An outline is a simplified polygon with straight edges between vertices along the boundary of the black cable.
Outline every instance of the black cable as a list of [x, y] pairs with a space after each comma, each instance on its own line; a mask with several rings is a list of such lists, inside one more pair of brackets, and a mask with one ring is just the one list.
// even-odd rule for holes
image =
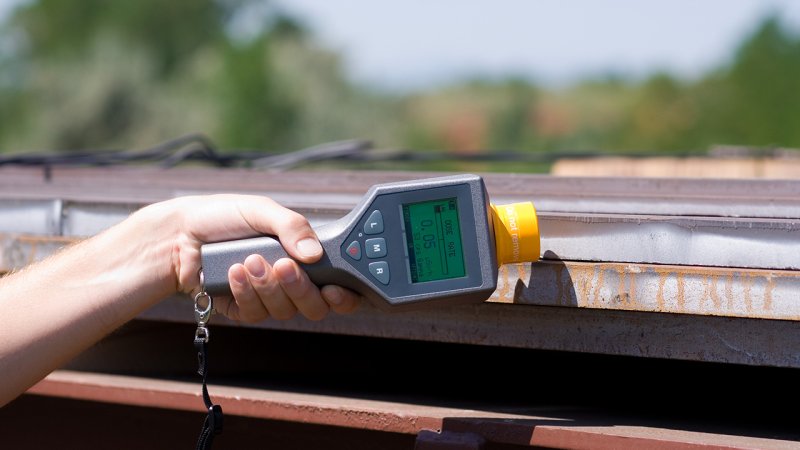
[[[611, 156], [607, 151], [556, 151], [548, 152], [489, 150], [467, 153], [457, 153], [427, 150], [423, 151], [404, 149], [375, 149], [369, 141], [356, 139], [327, 143], [291, 152], [273, 153], [261, 151], [227, 151], [222, 154], [208, 137], [199, 133], [192, 133], [169, 140], [149, 148], [137, 150], [106, 150], [0, 155], [0, 165], [47, 166], [105, 166], [138, 163], [154, 163], [167, 168], [190, 162], [206, 164], [218, 167], [251, 167], [274, 170], [284, 170], [310, 163], [336, 161], [355, 163], [397, 162], [426, 163], [447, 161], [486, 162], [552, 163], [561, 158], [587, 158]], [[652, 156], [652, 152], [627, 152], [618, 156], [637, 157]], [[682, 152], [686, 157], [697, 152]]]
[[6, 155], [0, 154], [0, 165], [45, 166], [104, 166], [137, 163], [157, 163], [163, 167], [173, 167], [186, 162], [199, 162], [219, 167], [246, 166], [275, 169], [285, 169], [309, 162], [325, 160], [354, 158], [371, 148], [371, 143], [363, 140], [352, 140], [329, 143], [291, 152], [270, 154], [264, 152], [246, 151], [219, 153], [211, 140], [204, 135], [193, 133], [169, 140], [149, 148], [137, 150], [107, 150], [42, 153], [30, 153]]
[[[79, 151], [44, 153], [30, 153], [6, 155], [0, 155], [0, 165], [49, 166], [77, 166], [84, 165], [101, 166], [141, 162], [152, 162], [165, 161], [169, 164], [175, 164], [195, 156], [199, 150], [203, 160], [223, 165], [227, 159], [218, 155], [212, 142], [202, 134], [189, 134], [159, 144], [150, 148], [139, 150], [109, 150]], [[186, 151], [193, 148], [191, 152]], [[185, 153], [182, 157], [181, 151]]]

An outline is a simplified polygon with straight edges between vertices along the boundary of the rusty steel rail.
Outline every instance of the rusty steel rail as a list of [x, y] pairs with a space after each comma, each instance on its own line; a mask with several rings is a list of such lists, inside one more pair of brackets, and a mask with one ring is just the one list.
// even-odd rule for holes
[[[781, 423], [760, 428], [759, 414], [737, 409], [747, 417], [726, 430], [700, 423], [643, 420], [568, 407], [570, 400], [556, 400], [558, 408], [537, 406], [545, 402], [537, 389], [555, 389], [549, 400], [583, 383], [582, 395], [606, 390], [613, 392], [593, 397], [596, 402], [642, 400], [629, 406], [652, 402], [692, 407], [707, 387], [717, 392], [711, 399], [726, 401], [729, 391], [719, 383], [720, 371], [689, 370], [697, 361], [733, 364], [722, 368], [746, 379], [744, 398], [793, 394], [789, 377], [800, 366], [800, 181], [579, 179], [527, 175], [486, 175], [486, 182], [495, 203], [533, 199], [540, 214], [544, 261], [505, 266], [500, 271], [498, 289], [485, 304], [389, 314], [365, 303], [350, 315], [331, 315], [320, 322], [297, 317], [287, 321], [268, 320], [254, 325], [243, 325], [215, 315], [210, 325], [218, 330], [214, 341], [214, 371], [234, 385], [212, 384], [211, 395], [231, 415], [272, 423], [299, 423], [385, 434], [416, 442], [415, 449], [536, 447], [535, 448], [782, 449], [799, 447], [795, 427]], [[120, 221], [141, 205], [181, 195], [223, 192], [264, 193], [307, 216], [316, 225], [344, 216], [371, 184], [430, 176], [430, 173], [325, 172], [270, 173], [244, 170], [183, 169], [166, 171], [152, 168], [0, 168], [0, 272], [14, 270]], [[59, 370], [29, 390], [33, 399], [73, 399], [82, 405], [129, 405], [133, 409], [203, 412], [199, 383], [152, 378], [186, 373], [178, 344], [151, 351], [154, 342], [172, 342], [185, 328], [189, 340], [195, 327], [192, 304], [188, 298], [173, 296], [141, 314], [134, 322], [143, 328], [125, 328], [116, 338], [106, 339], [70, 367], [81, 371]], [[371, 399], [352, 372], [332, 370], [326, 376], [348, 378], [348, 384], [292, 380], [283, 386], [285, 366], [273, 367], [275, 358], [291, 366], [290, 374], [305, 373], [310, 367], [294, 355], [321, 341], [303, 341], [307, 336], [330, 342], [332, 339], [358, 339], [349, 346], [338, 340], [330, 348], [352, 349], [352, 344], [366, 346], [363, 354], [333, 354], [360, 365], [359, 358], [370, 358], [365, 364], [376, 365], [375, 350], [390, 345], [380, 338], [391, 338], [399, 352], [384, 352], [391, 357], [376, 370], [395, 370], [397, 353], [407, 352], [405, 364], [427, 361], [446, 373], [438, 377], [439, 384], [461, 375], [448, 361], [438, 361], [442, 347], [423, 357], [420, 348], [407, 348], [411, 339], [424, 347], [447, 346], [447, 351], [464, 351], [464, 361], [480, 365], [480, 349], [487, 364], [476, 373], [472, 383], [488, 379], [509, 387], [508, 394], [497, 388], [484, 398], [487, 404], [452, 406], [437, 392], [416, 403], [400, 395]], [[651, 363], [667, 360], [689, 372], [659, 377], [661, 367], [621, 366], [608, 373], [606, 364], [619, 365], [621, 360]], [[643, 358], [607, 358], [600, 360], [546, 359], [545, 354], [599, 358], [589, 353]], [[714, 423], [721, 408], [694, 416]], [[399, 371], [396, 380], [405, 379], [417, 366]], [[519, 361], [530, 361], [536, 368], [530, 374]], [[505, 408], [501, 399], [524, 399]], [[301, 342], [287, 350], [284, 339]], [[264, 340], [274, 338], [271, 354]], [[93, 373], [84, 371], [109, 371], [128, 375]], [[550, 380], [576, 373], [575, 379]], [[332, 351], [324, 345], [317, 355]]]
[[[798, 442], [715, 432], [694, 431], [632, 423], [630, 419], [620, 420], [606, 415], [601, 423], [587, 414], [561, 408], [527, 410], [519, 407], [506, 411], [447, 407], [324, 395], [213, 385], [209, 387], [217, 401], [225, 405], [226, 414], [272, 420], [288, 421], [416, 435], [416, 449], [467, 448], [481, 449], [487, 443], [558, 449], [635, 448], [662, 449], [781, 449], [796, 448]], [[196, 383], [70, 371], [56, 371], [31, 389], [29, 394], [148, 407], [202, 412], [202, 401]]]
[[[582, 261], [642, 263], [786, 270], [800, 270], [800, 219], [788, 219], [688, 218], [682, 217], [548, 213], [539, 211], [538, 216], [541, 233], [542, 254], [544, 259]], [[19, 233], [49, 236], [65, 236], [80, 237], [92, 235], [121, 220], [140, 205], [126, 204], [66, 203], [60, 200], [9, 201], [0, 199], [0, 233]], [[338, 208], [311, 208], [286, 201], [282, 203], [306, 215], [315, 226], [341, 218], [354, 204], [345, 203]]]
[[[494, 202], [533, 200], [540, 214], [543, 262], [501, 267], [498, 288], [488, 303], [508, 304], [503, 308], [488, 306], [478, 314], [469, 308], [415, 315], [413, 320], [387, 315], [365, 306], [362, 314], [311, 324], [299, 320], [284, 323], [268, 322], [266, 327], [369, 335], [383, 335], [445, 341], [743, 363], [748, 364], [800, 367], [797, 332], [800, 318], [800, 181], [760, 180], [691, 180], [558, 178], [542, 176], [488, 174], [485, 178]], [[104, 169], [64, 169], [0, 168], [0, 272], [9, 271], [50, 254], [65, 243], [93, 234], [117, 222], [144, 204], [180, 195], [217, 192], [263, 193], [306, 215], [316, 225], [342, 217], [373, 183], [426, 177], [436, 174], [383, 172], [300, 172], [278, 173], [237, 170], [124, 168]], [[144, 314], [149, 319], [177, 321], [191, 320], [191, 315], [165, 303]], [[612, 342], [595, 333], [571, 342], [585, 330], [585, 319], [606, 327], [622, 338]], [[657, 329], [660, 322], [695, 332], [676, 341]], [[547, 316], [557, 325], [548, 326], [537, 319], [540, 307], [558, 307], [559, 313]], [[654, 338], [643, 352], [638, 336], [645, 331]], [[626, 331], [622, 314], [639, 313]], [[548, 333], [529, 333], [526, 323], [535, 323]], [[438, 319], [447, 333], [430, 333], [425, 327], [435, 327]], [[708, 326], [713, 339], [708, 339], [702, 328]], [[508, 319], [508, 331], [499, 323]]]
[[[800, 321], [800, 303], [796, 300], [800, 287], [800, 271], [628, 263], [543, 260], [537, 263], [506, 265], [500, 268], [497, 290], [488, 301], [509, 304], [551, 306], [672, 313]], [[78, 239], [73, 237], [53, 236], [17, 235], [0, 233], [0, 273], [15, 269], [35, 261]]]

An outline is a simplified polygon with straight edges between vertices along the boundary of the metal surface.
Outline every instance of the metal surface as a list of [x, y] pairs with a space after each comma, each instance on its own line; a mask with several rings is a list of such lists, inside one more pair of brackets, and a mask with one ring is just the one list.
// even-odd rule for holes
[[[275, 420], [309, 423], [406, 434], [422, 434], [422, 441], [429, 442], [435, 440], [431, 432], [447, 438], [447, 434], [472, 433], [488, 442], [540, 448], [599, 449], [610, 448], [695, 449], [781, 449], [798, 448], [796, 441], [707, 432], [698, 423], [694, 431], [648, 426], [606, 415], [601, 421], [576, 411], [560, 409], [517, 409], [504, 412], [497, 409], [471, 409], [311, 394], [211, 385], [209, 389], [216, 400], [225, 406], [226, 414]], [[31, 394], [150, 407], [195, 411], [202, 411], [202, 402], [197, 384], [123, 376], [63, 371], [56, 371], [31, 389]]]
[[0, 199], [0, 232], [13, 233], [23, 233], [48, 236], [62, 235], [62, 202], [58, 199]]
[[[545, 259], [609, 262], [620, 262], [772, 269], [800, 270], [800, 219], [749, 219], [615, 215], [557, 214], [539, 211], [542, 253]], [[35, 201], [30, 204], [17, 201], [14, 208], [3, 209], [0, 204], [0, 232], [18, 232], [22, 229], [33, 229], [29, 234], [84, 236], [95, 234], [128, 216], [137, 206], [126, 204], [78, 204], [71, 201], [61, 213], [47, 213], [41, 202]], [[331, 208], [322, 211], [289, 204], [296, 210], [308, 216], [313, 225], [318, 226], [342, 217], [349, 209], [335, 210]], [[48, 210], [55, 209], [52, 203], [47, 205]]]
[[[488, 175], [484, 178], [494, 201], [534, 200], [539, 213], [544, 261], [531, 265], [512, 265], [501, 267], [498, 288], [489, 302], [506, 304], [386, 316], [365, 306], [353, 316], [331, 317], [317, 324], [304, 321], [267, 322], [264, 327], [520, 347], [793, 367], [800, 367], [798, 332], [800, 309], [800, 181], [734, 180], [583, 179], [517, 175]], [[429, 177], [431, 173], [311, 172], [272, 173], [251, 171], [132, 169], [54, 169], [46, 173], [40, 170], [0, 168], [0, 272], [12, 270], [46, 255], [81, 236], [94, 234], [127, 216], [134, 209], [150, 202], [185, 194], [232, 191], [266, 194], [305, 214], [315, 226], [343, 217], [373, 183]], [[163, 303], [142, 316], [158, 320], [185, 320], [187, 309], [176, 301]]]
[[[268, 320], [251, 326], [260, 328], [454, 343], [642, 357], [800, 368], [800, 321], [770, 320], [639, 312], [627, 310], [610, 310], [506, 304], [489, 302], [480, 305], [418, 311], [387, 313], [363, 303], [355, 312], [345, 315], [332, 314], [321, 321], [311, 321], [298, 317], [285, 321]], [[191, 303], [187, 298], [174, 297], [143, 313], [141, 319], [193, 323]], [[215, 317], [215, 326], [244, 326], [221, 317]]]
[[[687, 314], [789, 320], [800, 320], [800, 301], [796, 300], [800, 289], [800, 272], [791, 270], [771, 270], [681, 266], [675, 265], [562, 261], [542, 261], [532, 264], [505, 265], [500, 268], [497, 289], [488, 301], [501, 303]], [[10, 271], [47, 256], [77, 238], [0, 234], [0, 272]]]
[[[507, 284], [498, 289], [496, 301], [512, 299], [514, 303], [525, 304], [704, 315], [791, 320], [800, 320], [800, 303], [797, 296], [800, 291], [800, 271], [788, 271], [619, 263], [599, 263], [542, 261], [529, 267], [505, 266], [499, 278]], [[515, 279], [525, 280], [523, 288]]]
[[[266, 194], [294, 206], [349, 209], [371, 185], [384, 182], [407, 180], [443, 174], [415, 172], [308, 172], [296, 171], [280, 173], [232, 169], [222, 170], [193, 168], [168, 170], [153, 168], [55, 168], [51, 169], [0, 167], [0, 198], [59, 198], [84, 201], [130, 201], [141, 204], [178, 195], [214, 192], [246, 192]], [[800, 180], [741, 180], [571, 177], [507, 174], [485, 174], [484, 178], [493, 199], [499, 203], [533, 200], [541, 212], [552, 212], [775, 218], [800, 218]]]
[[31, 263], [45, 258], [67, 245], [76, 241], [77, 239], [73, 237], [53, 236], [25, 235], [6, 233], [0, 233], [0, 274], [21, 268]]
[[559, 214], [543, 213], [539, 218], [542, 241], [542, 251], [545, 258], [587, 261], [671, 264], [676, 265], [732, 267], [772, 269], [800, 269], [800, 219], [754, 219], [628, 215], [615, 215]]
[[[424, 341], [426, 349], [437, 342], [466, 344], [471, 353], [488, 345], [492, 355], [510, 348], [548, 350], [537, 355], [585, 353], [665, 359], [674, 368], [682, 360], [776, 367], [744, 367], [761, 373], [761, 377], [739, 377], [733, 389], [723, 384], [720, 372], [666, 375], [654, 380], [627, 367], [606, 373], [604, 364], [617, 364], [621, 358], [605, 358], [591, 368], [562, 368], [589, 392], [610, 390], [607, 399], [619, 400], [617, 388], [645, 402], [677, 394], [676, 405], [699, 406], [709, 399], [682, 391], [689, 386], [738, 403], [740, 393], [768, 398], [785, 392], [789, 404], [794, 390], [789, 380], [769, 378], [782, 368], [800, 368], [800, 248], [800, 182], [753, 180], [669, 180], [560, 178], [520, 175], [489, 175], [484, 179], [495, 203], [534, 200], [540, 213], [545, 261], [530, 265], [507, 265], [500, 270], [498, 288], [488, 302], [481, 305], [387, 313], [363, 303], [352, 315], [331, 315], [319, 323], [298, 317], [287, 321], [270, 320], [235, 331], [238, 324], [217, 315], [212, 326], [222, 328], [216, 336], [256, 333], [262, 339], [269, 329]], [[585, 415], [569, 409], [533, 408], [534, 403], [515, 408], [475, 404], [458, 407], [402, 400], [361, 398], [359, 379], [347, 379], [353, 389], [346, 395], [321, 391], [317, 385], [293, 384], [292, 391], [211, 385], [212, 395], [228, 414], [284, 423], [293, 422], [406, 436], [409, 441], [416, 435], [419, 448], [451, 448], [461, 442], [477, 448], [597, 448], [778, 449], [800, 447], [795, 427], [787, 425], [780, 434], [758, 434], [745, 425], [726, 432], [697, 423], [649, 422], [599, 413]], [[199, 169], [41, 169], [0, 167], [0, 272], [15, 269], [54, 252], [62, 246], [114, 224], [142, 205], [179, 195], [216, 192], [264, 193], [305, 214], [316, 225], [344, 216], [371, 184], [426, 177], [434, 174], [349, 172], [342, 173], [226, 171]], [[141, 407], [147, 411], [168, 410], [203, 412], [199, 384], [158, 379], [58, 371], [30, 390], [40, 396]], [[172, 297], [140, 315], [141, 323], [170, 327], [170, 331], [190, 339], [194, 321], [191, 298]], [[151, 353], [153, 339], [140, 343], [135, 335], [125, 335], [123, 345], [138, 345], [147, 357], [131, 360], [127, 353], [100, 348], [95, 357], [124, 359], [128, 366], [159, 365], [170, 356]], [[536, 382], [529, 381], [527, 369], [509, 374], [531, 399], [539, 399], [540, 389], [573, 388], [571, 380], [549, 385], [547, 367], [535, 367]], [[505, 375], [503, 354], [489, 370]], [[218, 338], [219, 355], [237, 351]], [[252, 359], [249, 354], [241, 359], [244, 368]], [[748, 407], [736, 404], [731, 415]], [[302, 361], [292, 352], [290, 361]]]

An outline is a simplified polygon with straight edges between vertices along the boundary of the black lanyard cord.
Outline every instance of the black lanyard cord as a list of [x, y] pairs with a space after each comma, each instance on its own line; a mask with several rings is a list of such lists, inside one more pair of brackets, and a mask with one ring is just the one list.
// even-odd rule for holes
[[197, 443], [196, 450], [209, 450], [212, 445], [214, 437], [222, 432], [223, 426], [223, 413], [220, 405], [213, 404], [208, 393], [207, 384], [207, 370], [208, 366], [207, 359], [207, 336], [196, 336], [194, 340], [194, 345], [196, 350], [198, 362], [198, 373], [202, 378], [202, 389], [203, 399], [208, 412], [206, 417]]

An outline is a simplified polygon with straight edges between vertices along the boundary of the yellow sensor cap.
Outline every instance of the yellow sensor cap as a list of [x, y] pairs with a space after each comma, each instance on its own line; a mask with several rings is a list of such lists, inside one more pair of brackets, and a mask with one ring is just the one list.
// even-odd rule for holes
[[534, 205], [530, 202], [523, 202], [504, 205], [491, 205], [498, 265], [512, 263], [533, 262], [539, 260], [540, 250], [540, 237], [537, 217]]

